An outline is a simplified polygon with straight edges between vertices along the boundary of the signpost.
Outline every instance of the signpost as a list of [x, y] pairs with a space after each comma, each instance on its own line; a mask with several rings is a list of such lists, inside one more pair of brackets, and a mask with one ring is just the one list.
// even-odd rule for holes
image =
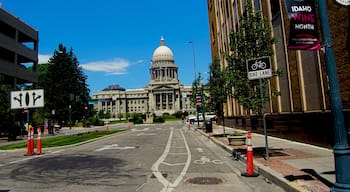
[[267, 133], [266, 123], [264, 111], [264, 99], [262, 83], [262, 78], [267, 78], [272, 77], [272, 71], [271, 66], [270, 57], [259, 57], [261, 58], [257, 58], [251, 59], [246, 61], [247, 70], [248, 74], [248, 79], [251, 80], [259, 79], [260, 87], [260, 93], [262, 102], [261, 103], [261, 111], [263, 119], [264, 133], [265, 137], [266, 159], [267, 161], [269, 158], [268, 140]]
[[246, 62], [248, 74], [248, 79], [251, 80], [264, 78], [268, 78], [272, 76], [272, 73], [270, 61], [270, 57], [259, 57], [261, 58], [256, 58], [248, 60]]
[[44, 105], [44, 93], [43, 89], [39, 89], [35, 90], [17, 91], [12, 91], [11, 94], [11, 109], [37, 108], [45, 106]]
[[[37, 89], [37, 90], [15, 91], [10, 92], [10, 97], [11, 109], [25, 109], [25, 111], [22, 111], [27, 113], [27, 127], [28, 131], [27, 148], [27, 154], [25, 155], [33, 155], [34, 153], [34, 132], [30, 124], [29, 123], [29, 108], [36, 108], [43, 107], [44, 105], [44, 90], [42, 89]], [[38, 132], [37, 153], [35, 154], [41, 154], [41, 141], [40, 132]]]

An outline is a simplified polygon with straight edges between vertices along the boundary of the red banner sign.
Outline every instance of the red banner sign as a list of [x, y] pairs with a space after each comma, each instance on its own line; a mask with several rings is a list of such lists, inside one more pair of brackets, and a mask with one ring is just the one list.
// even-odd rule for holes
[[285, 0], [285, 4], [288, 11], [288, 15], [290, 19], [290, 34], [289, 38], [288, 49], [301, 50], [320, 50], [320, 44], [318, 32], [315, 4], [314, 0]]

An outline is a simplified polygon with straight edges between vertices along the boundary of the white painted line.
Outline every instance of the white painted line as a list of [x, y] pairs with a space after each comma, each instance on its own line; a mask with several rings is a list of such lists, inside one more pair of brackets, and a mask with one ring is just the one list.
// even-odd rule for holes
[[191, 153], [187, 142], [182, 130], [180, 130], [186, 149], [188, 155], [185, 163], [182, 163], [182, 165], [185, 165], [182, 170], [180, 174], [173, 183], [171, 183], [166, 179], [164, 177], [160, 171], [159, 170], [159, 165], [162, 164], [167, 164], [167, 163], [163, 161], [165, 160], [169, 153], [171, 146], [174, 131], [172, 127], [171, 130], [166, 147], [163, 153], [159, 159], [152, 165], [152, 171], [153, 175], [157, 178], [159, 182], [163, 184], [164, 188], [160, 191], [163, 192], [171, 192], [176, 187], [177, 187], [182, 180], [186, 173], [190, 165], [191, 161]]
[[181, 181], [185, 175], [190, 165], [191, 161], [191, 153], [186, 139], [184, 135], [182, 130], [180, 130], [186, 147], [186, 149], [188, 153], [188, 155], [186, 163], [181, 173], [177, 178], [173, 184], [174, 187], [176, 187]]
[[162, 164], [170, 166], [174, 166], [185, 165], [185, 163], [175, 163], [171, 164], [173, 163], [162, 162]]
[[170, 153], [168, 154], [175, 155], [187, 155], [189, 153]]
[[59, 153], [64, 151], [63, 148], [62, 150], [58, 150], [53, 152], [50, 153], [53, 154]]
[[160, 182], [164, 185], [162, 186], [168, 186], [170, 184], [168, 180], [166, 180], [159, 170], [159, 165], [164, 161], [168, 154], [169, 153], [172, 140], [173, 134], [173, 128], [171, 128], [167, 144], [163, 153], [160, 157], [152, 166], [152, 172], [154, 175], [158, 180]]
[[33, 159], [39, 157], [37, 156], [31, 156], [33, 157], [29, 157], [17, 160], [9, 162], [8, 164], [13, 164], [25, 161]]
[[136, 191], [138, 191], [147, 183], [145, 183], [141, 184], [137, 189], [136, 187]]

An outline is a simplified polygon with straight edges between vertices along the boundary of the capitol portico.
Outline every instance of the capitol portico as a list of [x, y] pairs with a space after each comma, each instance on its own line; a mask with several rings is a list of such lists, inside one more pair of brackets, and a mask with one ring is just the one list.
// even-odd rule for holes
[[178, 66], [175, 64], [174, 55], [171, 49], [165, 45], [165, 41], [163, 37], [161, 37], [159, 46], [154, 50], [151, 62], [151, 66], [149, 70], [150, 80], [148, 84], [143, 88], [126, 90], [118, 85], [114, 84], [99, 92], [93, 94], [93, 100], [97, 101], [94, 107], [97, 111], [109, 111], [112, 117], [125, 117], [125, 113], [152, 113], [159, 116], [165, 113], [171, 114], [180, 111], [192, 113], [196, 110], [191, 104], [190, 97], [192, 91], [192, 87], [181, 84], [178, 78]]

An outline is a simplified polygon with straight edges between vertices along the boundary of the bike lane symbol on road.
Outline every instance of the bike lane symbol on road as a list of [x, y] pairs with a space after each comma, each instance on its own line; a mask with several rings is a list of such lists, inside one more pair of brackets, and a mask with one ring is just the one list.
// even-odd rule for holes
[[193, 163], [202, 165], [207, 163], [211, 163], [219, 165], [224, 163], [223, 161], [219, 160], [212, 160], [209, 158], [205, 156], [202, 156], [200, 159], [196, 160], [193, 161], [195, 162]]

